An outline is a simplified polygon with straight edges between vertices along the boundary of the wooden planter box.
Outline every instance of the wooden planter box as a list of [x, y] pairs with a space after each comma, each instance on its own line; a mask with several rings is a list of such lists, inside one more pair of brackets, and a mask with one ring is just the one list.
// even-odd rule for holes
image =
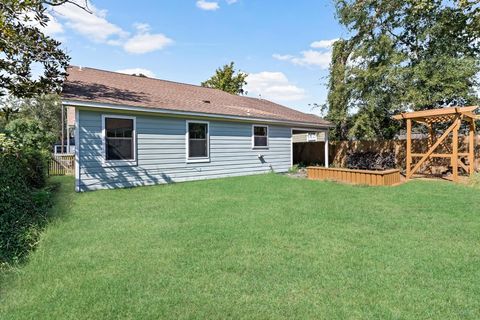
[[307, 173], [308, 179], [315, 180], [330, 180], [355, 184], [360, 184], [372, 186], [390, 186], [400, 183], [400, 169], [392, 169], [380, 171], [361, 170], [338, 168], [331, 168], [317, 167], [311, 166], [313, 167], [307, 167]]

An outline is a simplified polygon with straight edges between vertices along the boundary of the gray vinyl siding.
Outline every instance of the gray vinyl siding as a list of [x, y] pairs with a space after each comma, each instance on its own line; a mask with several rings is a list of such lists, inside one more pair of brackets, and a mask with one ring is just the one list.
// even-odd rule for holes
[[[104, 167], [103, 162], [102, 129], [102, 112], [79, 110], [78, 117], [79, 168], [77, 175], [79, 191], [83, 191], [110, 188], [117, 188], [215, 178], [265, 173], [270, 171], [279, 172], [287, 172], [291, 164], [291, 127], [269, 125], [269, 150], [262, 150], [252, 149], [252, 123], [226, 122], [209, 120], [210, 144], [210, 163], [186, 163], [186, 121], [191, 119], [170, 118], [164, 116], [142, 115], [136, 115], [137, 153], [137, 166]], [[259, 153], [265, 157], [263, 162], [258, 157]]]

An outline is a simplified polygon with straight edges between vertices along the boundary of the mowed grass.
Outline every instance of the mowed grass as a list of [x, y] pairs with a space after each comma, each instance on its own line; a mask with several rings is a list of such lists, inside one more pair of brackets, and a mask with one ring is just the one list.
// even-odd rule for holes
[[129, 189], [74, 194], [72, 178], [57, 178], [61, 188], [53, 220], [44, 233], [38, 248], [25, 265], [5, 276], [0, 286], [0, 319], [309, 319], [480, 319], [480, 194], [478, 190], [446, 182], [415, 181], [396, 187], [358, 187], [327, 182], [309, 181], [269, 174], [263, 175]]

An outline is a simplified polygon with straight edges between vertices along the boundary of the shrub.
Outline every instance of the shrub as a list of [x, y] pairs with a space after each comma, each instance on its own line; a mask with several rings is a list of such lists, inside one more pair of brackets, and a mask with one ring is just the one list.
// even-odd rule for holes
[[22, 155], [17, 155], [4, 152], [0, 154], [0, 262], [8, 262], [17, 261], [24, 257], [34, 246], [38, 239], [38, 232], [45, 221], [47, 210], [50, 204], [50, 193], [47, 191], [34, 189], [29, 183], [29, 169], [26, 165], [27, 162], [18, 158]]
[[46, 131], [42, 128], [41, 123], [37, 120], [27, 119], [22, 118], [11, 121], [7, 124], [5, 128], [5, 133], [7, 137], [14, 141], [17, 146], [24, 150], [30, 149], [31, 150], [49, 150], [55, 139], [54, 135]]
[[8, 140], [2, 139], [0, 147], [0, 264], [10, 262], [20, 261], [38, 242], [39, 231], [46, 219], [47, 210], [50, 204], [50, 193], [39, 188], [46, 186], [46, 175], [45, 158], [41, 152], [31, 150], [24, 152]]
[[347, 168], [354, 169], [377, 170], [382, 170], [395, 168], [396, 165], [395, 156], [393, 153], [386, 153], [364, 152], [353, 152], [355, 153], [348, 154], [346, 164]]
[[37, 189], [43, 188], [47, 185], [48, 171], [48, 154], [44, 152], [35, 150], [28, 150], [22, 154], [24, 158], [21, 160], [25, 163], [27, 184], [31, 187]]

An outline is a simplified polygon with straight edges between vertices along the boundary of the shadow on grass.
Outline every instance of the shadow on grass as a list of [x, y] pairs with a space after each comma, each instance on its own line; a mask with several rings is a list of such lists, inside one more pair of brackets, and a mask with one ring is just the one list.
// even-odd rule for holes
[[44, 231], [48, 226], [65, 217], [71, 210], [74, 200], [75, 193], [73, 185], [74, 183], [73, 177], [51, 177], [48, 183], [44, 190], [38, 192], [37, 197], [44, 197], [48, 194], [49, 199], [42, 199], [42, 201], [48, 201], [50, 205], [45, 215], [39, 218], [32, 233], [38, 238], [31, 250], [25, 254], [23, 258], [15, 262], [0, 264], [0, 296], [1, 296], [7, 285], [21, 270], [24, 265], [28, 263], [30, 255], [32, 254], [41, 242]]

